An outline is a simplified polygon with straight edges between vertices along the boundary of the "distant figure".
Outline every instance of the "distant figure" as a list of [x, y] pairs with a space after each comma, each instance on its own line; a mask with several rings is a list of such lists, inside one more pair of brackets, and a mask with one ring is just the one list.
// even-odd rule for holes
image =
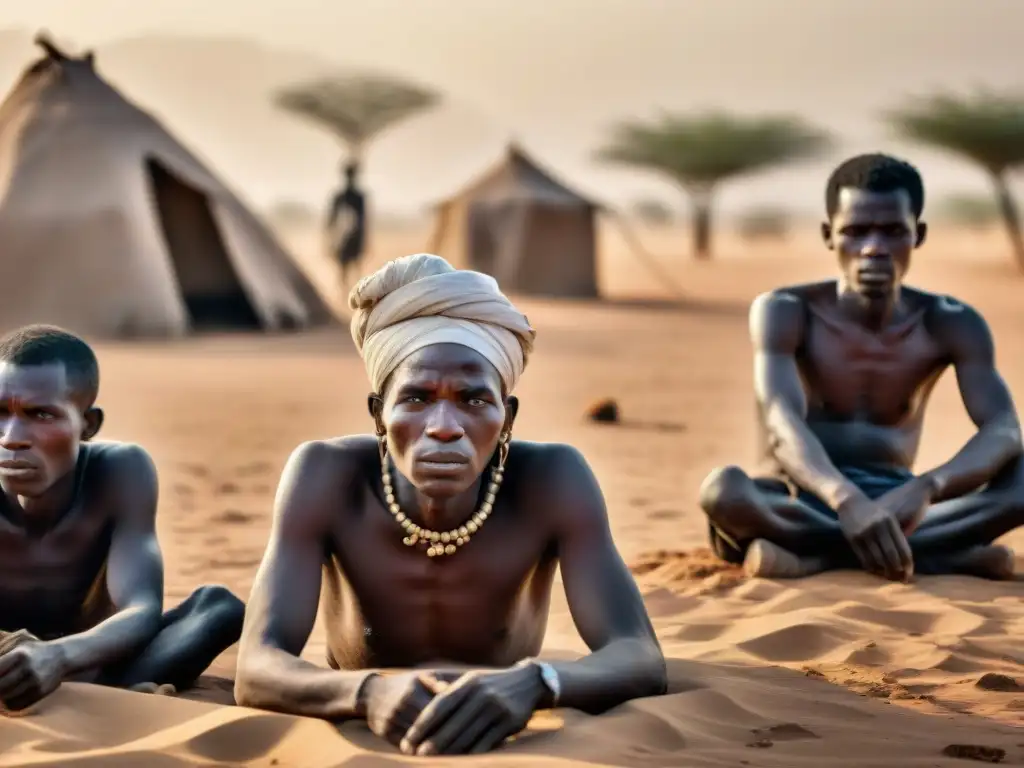
[[139, 445], [93, 440], [103, 423], [103, 412], [95, 404], [99, 382], [98, 362], [88, 344], [74, 335], [52, 326], [29, 326], [0, 339], [0, 700], [8, 711], [22, 710], [52, 693], [67, 679], [149, 691], [189, 686], [220, 653], [240, 638], [244, 609], [242, 602], [221, 586], [202, 586], [177, 607], [163, 613], [163, 564], [156, 533], [157, 474], [149, 454]]
[[[768, 476], [751, 478], [737, 466], [718, 468], [704, 481], [700, 502], [710, 521], [712, 543], [721, 558], [744, 565], [751, 575], [775, 578], [856, 566], [893, 580], [907, 580], [915, 573], [960, 573], [1000, 579], [1013, 576], [1013, 552], [992, 542], [1024, 523], [1024, 463], [1020, 424], [1010, 392], [997, 370], [992, 335], [981, 313], [960, 301], [907, 286], [904, 281], [913, 252], [925, 239], [926, 225], [921, 221], [924, 193], [922, 179], [915, 167], [887, 155], [873, 154], [851, 158], [834, 171], [826, 187], [827, 221], [821, 226], [826, 246], [837, 256], [837, 279], [778, 288], [755, 299], [750, 311], [757, 402]], [[913, 471], [930, 396], [942, 373], [954, 369], [963, 403], [977, 431], [946, 463], [919, 474]]]
[[[340, 267], [343, 293], [349, 289], [349, 270], [354, 266], [358, 274], [358, 265], [364, 254], [366, 235], [366, 197], [357, 185], [358, 163], [349, 162], [344, 165], [345, 184], [335, 195], [331, 203], [326, 225], [326, 229]], [[344, 217], [344, 231], [338, 231], [340, 217]]]

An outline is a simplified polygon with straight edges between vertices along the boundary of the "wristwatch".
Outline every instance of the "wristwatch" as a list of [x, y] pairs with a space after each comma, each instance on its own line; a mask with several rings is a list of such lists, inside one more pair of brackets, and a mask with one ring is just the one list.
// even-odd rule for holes
[[550, 664], [536, 659], [529, 658], [521, 661], [518, 666], [533, 666], [538, 670], [543, 684], [547, 688], [551, 695], [550, 707], [553, 708], [557, 707], [560, 697], [561, 691], [561, 683], [557, 672]]

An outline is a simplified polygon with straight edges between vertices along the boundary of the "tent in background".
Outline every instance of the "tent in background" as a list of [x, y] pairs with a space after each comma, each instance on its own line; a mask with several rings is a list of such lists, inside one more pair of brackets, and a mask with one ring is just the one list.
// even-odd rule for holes
[[333, 316], [308, 279], [255, 215], [153, 117], [128, 100], [97, 73], [93, 53], [71, 57], [40, 36], [45, 54], [27, 68], [0, 106], [0, 331], [31, 322], [52, 323], [98, 337], [170, 337], [207, 329], [282, 330], [332, 323]]
[[596, 252], [596, 232], [598, 204], [565, 186], [539, 167], [519, 146], [512, 143], [501, 161], [477, 181], [436, 207], [436, 226], [428, 250], [444, 257], [457, 267], [472, 269], [494, 276], [505, 291], [546, 296], [593, 298], [598, 296]]

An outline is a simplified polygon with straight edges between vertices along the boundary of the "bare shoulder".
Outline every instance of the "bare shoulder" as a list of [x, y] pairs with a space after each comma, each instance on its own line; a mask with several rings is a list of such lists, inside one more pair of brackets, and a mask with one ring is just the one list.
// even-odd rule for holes
[[780, 287], [758, 295], [751, 303], [749, 315], [749, 326], [751, 338], [757, 348], [781, 351], [791, 351], [797, 348], [802, 340], [805, 329], [808, 306], [828, 295], [834, 295], [834, 281]]
[[546, 520], [589, 520], [598, 524], [605, 524], [607, 516], [605, 505], [598, 481], [587, 460], [576, 447], [562, 443], [542, 443], [514, 441], [509, 456], [508, 474], [515, 471], [518, 478], [517, 487], [530, 509], [541, 510]]
[[353, 486], [369, 477], [368, 472], [379, 466], [376, 439], [368, 434], [304, 442], [293, 450], [282, 472], [277, 495], [276, 515], [295, 519], [300, 516], [310, 522], [325, 522], [328, 516], [332, 516], [348, 507], [341, 501], [349, 496]]
[[377, 457], [377, 439], [370, 435], [354, 435], [321, 440], [306, 441], [295, 448], [288, 461], [289, 466], [306, 474], [313, 473], [320, 475], [324, 472], [330, 472], [337, 480], [345, 476], [351, 476], [365, 465], [368, 457]]
[[128, 442], [104, 441], [93, 441], [83, 445], [87, 462], [83, 483], [89, 488], [87, 492], [89, 497], [97, 500], [96, 507], [117, 517], [129, 516], [133, 519], [155, 518], [159, 485], [157, 468], [148, 451], [140, 445]]
[[797, 285], [790, 287], [782, 287], [761, 293], [752, 300], [750, 307], [750, 317], [774, 315], [787, 312], [802, 311], [805, 303], [805, 298]]
[[88, 462], [87, 471], [101, 473], [105, 477], [117, 477], [122, 478], [130, 474], [137, 477], [138, 473], [155, 479], [157, 473], [156, 466], [149, 452], [139, 444], [128, 442], [106, 441], [93, 441], [86, 444], [88, 452]]
[[536, 479], [535, 473], [540, 472], [549, 473], [549, 479], [562, 476], [567, 472], [576, 472], [586, 465], [586, 460], [578, 449], [569, 444], [556, 442], [540, 442], [513, 440], [508, 457], [517, 456], [523, 468], [528, 470], [532, 479]]
[[981, 352], [992, 347], [993, 341], [988, 323], [980, 311], [966, 302], [947, 295], [935, 294], [915, 289], [905, 289], [908, 296], [920, 303], [925, 313], [925, 321], [930, 334], [953, 358], [972, 351]]
[[127, 486], [133, 488], [151, 487], [155, 493], [158, 481], [158, 474], [156, 466], [148, 451], [140, 445], [128, 442], [102, 441], [94, 441], [83, 445], [88, 452], [87, 465], [85, 469], [88, 481], [97, 484], [104, 490], [116, 491]]

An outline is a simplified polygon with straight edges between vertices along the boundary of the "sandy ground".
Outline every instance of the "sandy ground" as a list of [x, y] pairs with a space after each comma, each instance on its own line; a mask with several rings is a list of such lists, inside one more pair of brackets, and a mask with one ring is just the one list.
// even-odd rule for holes
[[[537, 352], [521, 384], [518, 437], [570, 442], [582, 448], [602, 482], [617, 543], [636, 572], [670, 663], [672, 686], [668, 696], [631, 703], [597, 719], [572, 712], [544, 713], [514, 745], [466, 764], [552, 766], [963, 766], [947, 747], [964, 744], [1004, 750], [1003, 763], [1024, 765], [1024, 688], [1024, 608], [1020, 583], [995, 584], [967, 578], [932, 578], [910, 585], [889, 584], [859, 573], [835, 573], [795, 582], [743, 581], [733, 572], [693, 566], [672, 553], [704, 546], [705, 529], [694, 498], [702, 477], [717, 464], [750, 462], [754, 438], [745, 306], [755, 294], [776, 284], [828, 275], [832, 261], [810, 240], [754, 248], [726, 239], [715, 264], [686, 262], [687, 242], [679, 232], [647, 233], [645, 240], [692, 298], [680, 306], [650, 299], [666, 294], [610, 234], [605, 237], [601, 279], [616, 299], [604, 304], [524, 300], [521, 304], [539, 331]], [[100, 345], [107, 437], [141, 442], [152, 452], [161, 471], [160, 533], [167, 564], [169, 605], [201, 583], [220, 581], [246, 598], [265, 543], [275, 483], [290, 450], [306, 439], [367, 431], [365, 375], [344, 328], [298, 336], [209, 338], [165, 345]], [[389, 765], [407, 762], [357, 724], [342, 726], [193, 701], [68, 685], [28, 716], [0, 722], [0, 766], [49, 765], [141, 766], [222, 765], [319, 767]], [[1015, 393], [1024, 389], [1024, 343], [1019, 308], [1024, 282], [1010, 267], [1001, 238], [938, 232], [913, 269], [916, 284], [962, 297], [987, 312], [996, 335], [1000, 366]], [[930, 467], [955, 451], [971, 432], [950, 376], [940, 384], [927, 423], [921, 466]], [[547, 646], [556, 655], [584, 651], [560, 594], [554, 602]], [[581, 414], [598, 397], [616, 397], [626, 418], [619, 426], [592, 425]], [[377, 260], [422, 249], [423, 232], [375, 239]], [[322, 664], [323, 640], [318, 626], [305, 653]], [[213, 671], [229, 673], [235, 656], [229, 651]], [[1024, 531], [1007, 539], [1024, 545]]]

